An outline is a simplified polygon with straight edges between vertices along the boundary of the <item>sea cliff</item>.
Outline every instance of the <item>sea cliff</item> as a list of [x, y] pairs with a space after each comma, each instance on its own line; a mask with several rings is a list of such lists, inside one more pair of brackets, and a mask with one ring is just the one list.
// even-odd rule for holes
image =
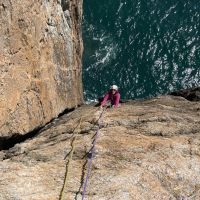
[[[76, 0], [56, 1], [52, 0], [26, 1], [1, 0], [0, 5], [0, 105], [1, 112], [0, 125], [0, 200], [81, 200], [83, 193], [83, 188], [88, 172], [88, 160], [93, 158], [92, 166], [84, 199], [101, 200], [184, 200], [200, 199], [200, 113], [199, 88], [172, 93], [174, 95], [165, 95], [146, 100], [131, 100], [121, 104], [117, 109], [106, 108], [101, 110], [93, 104], [87, 105], [83, 104], [82, 77], [81, 61], [83, 49], [81, 35], [82, 1]], [[95, 153], [91, 155], [95, 137]]]

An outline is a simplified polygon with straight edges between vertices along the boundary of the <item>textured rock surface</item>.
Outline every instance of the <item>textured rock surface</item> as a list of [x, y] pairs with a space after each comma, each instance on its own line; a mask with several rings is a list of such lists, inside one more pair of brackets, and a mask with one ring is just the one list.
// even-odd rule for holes
[[[98, 140], [96, 153], [93, 164], [91, 176], [87, 190], [86, 199], [95, 200], [106, 200], [110, 199], [117, 200], [179, 200], [183, 199], [192, 200], [200, 200], [200, 102], [191, 102], [181, 97], [167, 96], [163, 96], [154, 99], [143, 101], [134, 101], [123, 104], [119, 109], [107, 109], [103, 116], [103, 120], [101, 123], [100, 136]], [[75, 143], [75, 149], [72, 161], [68, 173], [69, 177], [65, 191], [65, 199], [74, 200], [74, 199], [81, 200], [82, 184], [85, 179], [87, 170], [87, 154], [91, 148], [94, 134], [97, 127], [96, 124], [100, 111], [90, 105], [83, 106], [70, 113], [65, 115], [49, 124], [42, 132], [35, 137], [21, 144], [17, 144], [9, 150], [0, 152], [0, 200], [55, 200], [59, 199], [60, 192], [62, 187], [66, 168], [66, 164], [68, 160], [74, 134], [78, 134]], [[81, 124], [79, 124], [81, 116], [82, 118]]]
[[191, 101], [200, 101], [200, 87], [195, 87], [197, 88], [189, 89], [184, 89], [179, 91], [173, 92], [170, 94], [176, 96], [181, 96]]
[[82, 77], [81, 67], [82, 45], [80, 26], [81, 26], [82, 6], [82, 0], [24, 0], [0, 0], [0, 114], [0, 138], [9, 137], [15, 134], [24, 134], [38, 127], [42, 126], [57, 116], [66, 109], [74, 107], [82, 103]]

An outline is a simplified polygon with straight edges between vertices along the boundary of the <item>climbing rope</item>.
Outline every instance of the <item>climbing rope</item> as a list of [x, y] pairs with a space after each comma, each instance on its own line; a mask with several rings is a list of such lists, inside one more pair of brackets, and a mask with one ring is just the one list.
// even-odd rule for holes
[[73, 155], [75, 148], [75, 143], [77, 135], [77, 133], [75, 131], [78, 126], [79, 128], [82, 121], [82, 118], [80, 118], [79, 124], [77, 126], [74, 130], [73, 138], [71, 144], [71, 150], [69, 154], [69, 158], [67, 163], [66, 166], [64, 181], [64, 183], [61, 191], [59, 200], [64, 200], [64, 193], [65, 189], [67, 186], [68, 181], [69, 177], [69, 170], [73, 156]]
[[71, 165], [71, 163], [73, 159], [73, 154], [75, 150], [75, 142], [78, 134], [80, 134], [75, 130], [79, 128], [81, 124], [84, 117], [88, 116], [93, 112], [95, 112], [99, 109], [97, 108], [96, 110], [89, 112], [89, 114], [83, 116], [79, 119], [79, 123], [78, 124], [74, 129], [72, 139], [73, 137], [71, 144], [71, 150], [69, 154], [68, 155], [69, 159], [68, 157], [68, 162], [66, 164], [66, 168], [65, 173], [63, 186], [60, 193], [59, 200], [64, 200], [64, 196], [65, 196], [64, 194], [67, 187], [67, 185], [69, 177], [69, 169]]
[[94, 140], [93, 141], [93, 145], [89, 153], [88, 162], [88, 167], [87, 174], [84, 184], [82, 196], [82, 200], [84, 200], [86, 192], [87, 187], [91, 172], [92, 167], [92, 163], [95, 152], [96, 145], [98, 137], [99, 137], [100, 131], [99, 132], [100, 128], [100, 121], [103, 115], [103, 111], [105, 110], [103, 110], [100, 115], [98, 122], [98, 125]]

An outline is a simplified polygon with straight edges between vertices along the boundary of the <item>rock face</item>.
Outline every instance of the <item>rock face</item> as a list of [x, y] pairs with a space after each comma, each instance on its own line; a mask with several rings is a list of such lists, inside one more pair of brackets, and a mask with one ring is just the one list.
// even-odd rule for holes
[[176, 96], [181, 96], [187, 99], [187, 100], [194, 101], [200, 101], [200, 87], [195, 87], [197, 88], [188, 89], [184, 89], [179, 91], [173, 92], [170, 94]]
[[24, 1], [20, 0], [0, 0], [0, 114], [0, 139], [7, 138], [17, 134], [24, 134], [36, 128], [44, 125], [66, 109], [75, 107], [83, 102], [82, 91], [82, 71], [81, 67], [82, 47], [81, 32], [82, 0], [28, 0]]
[[[97, 142], [95, 155], [92, 167], [91, 176], [89, 180], [85, 199], [100, 200], [106, 200], [110, 199], [117, 200], [178, 200], [185, 199], [189, 200], [200, 199], [200, 102], [191, 102], [181, 97], [167, 96], [162, 96], [150, 100], [142, 101], [134, 101], [123, 104], [117, 109], [108, 109], [104, 112], [100, 125], [100, 134]], [[85, 105], [68, 114], [54, 121], [42, 130], [37, 136], [22, 143], [16, 145], [8, 150], [1, 151], [0, 174], [0, 200], [58, 200], [63, 186], [65, 174], [67, 170], [67, 181], [63, 195], [63, 199], [72, 200], [80, 200], [83, 189], [83, 183], [86, 177], [88, 166], [87, 161], [97, 127], [97, 122], [100, 112], [97, 108], [90, 105]], [[74, 149], [72, 160], [70, 160], [70, 154], [73, 145]]]

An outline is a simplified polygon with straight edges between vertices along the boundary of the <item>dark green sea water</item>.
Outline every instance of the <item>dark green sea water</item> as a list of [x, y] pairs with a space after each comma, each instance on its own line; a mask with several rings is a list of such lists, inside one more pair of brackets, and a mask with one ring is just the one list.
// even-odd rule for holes
[[84, 0], [84, 11], [83, 34], [84, 45], [83, 66], [83, 81], [86, 100], [92, 100], [105, 93], [111, 84], [118, 84], [123, 99], [140, 98], [146, 98], [170, 92], [179, 89], [196, 86], [200, 85], [200, 0]]

